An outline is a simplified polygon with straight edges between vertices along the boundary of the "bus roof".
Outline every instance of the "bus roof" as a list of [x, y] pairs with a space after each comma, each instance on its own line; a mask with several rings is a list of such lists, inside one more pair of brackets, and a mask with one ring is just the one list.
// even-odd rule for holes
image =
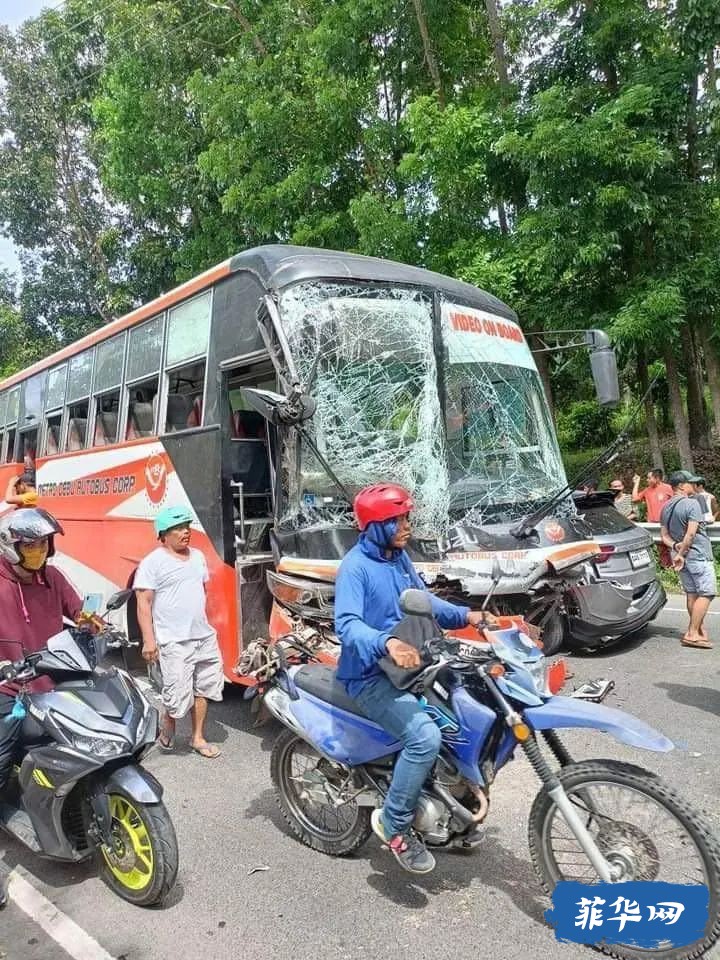
[[260, 246], [235, 255], [230, 261], [230, 271], [247, 270], [253, 272], [268, 290], [277, 290], [303, 280], [318, 279], [333, 279], [387, 282], [439, 288], [451, 297], [461, 300], [464, 305], [480, 308], [517, 322], [517, 316], [513, 310], [497, 298], [469, 284], [432, 271], [384, 259], [324, 249], [277, 244]]
[[254, 274], [266, 290], [275, 291], [303, 280], [344, 280], [375, 281], [437, 288], [468, 306], [479, 308], [516, 321], [516, 313], [500, 300], [474, 286], [428, 270], [378, 258], [317, 248], [277, 244], [259, 246], [240, 253], [70, 344], [1, 382], [0, 390], [8, 388], [125, 329], [152, 317], [233, 273], [247, 271]]

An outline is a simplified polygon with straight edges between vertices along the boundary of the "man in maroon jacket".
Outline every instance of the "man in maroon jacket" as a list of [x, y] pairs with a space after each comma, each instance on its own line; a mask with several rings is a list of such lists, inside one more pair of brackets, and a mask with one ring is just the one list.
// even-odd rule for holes
[[[76, 621], [82, 607], [82, 600], [59, 569], [46, 563], [54, 553], [54, 536], [63, 532], [60, 525], [50, 513], [38, 508], [21, 508], [0, 516], [0, 661], [15, 661], [44, 648], [49, 637], [63, 630], [63, 616]], [[21, 724], [11, 713], [16, 699], [17, 685], [0, 682], [0, 792], [4, 786], [10, 772]], [[53, 688], [49, 678], [42, 677], [30, 682], [29, 689], [33, 692], [43, 692]]]

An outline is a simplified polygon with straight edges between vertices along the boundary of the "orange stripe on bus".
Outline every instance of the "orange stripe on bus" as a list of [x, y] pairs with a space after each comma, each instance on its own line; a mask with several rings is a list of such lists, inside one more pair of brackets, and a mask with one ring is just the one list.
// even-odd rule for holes
[[302, 575], [318, 579], [330, 579], [334, 580], [336, 578], [339, 561], [335, 562], [329, 560], [327, 566], [311, 560], [304, 560], [296, 558], [285, 557], [281, 559], [277, 569], [280, 572], [292, 573], [298, 575]]
[[230, 258], [220, 264], [127, 314], [111, 322], [90, 334], [1, 382], [0, 389], [8, 388], [114, 335], [159, 313], [230, 274]]
[[601, 552], [599, 546], [595, 543], [591, 541], [586, 541], [554, 551], [546, 557], [547, 561], [551, 563], [555, 560], [567, 559], [573, 556], [588, 553], [597, 554]]

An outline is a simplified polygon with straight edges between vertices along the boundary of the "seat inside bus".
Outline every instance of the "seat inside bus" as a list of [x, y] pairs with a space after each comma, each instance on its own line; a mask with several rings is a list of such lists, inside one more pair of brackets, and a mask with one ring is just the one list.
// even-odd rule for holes
[[143, 394], [138, 390], [135, 399], [130, 401], [128, 415], [128, 421], [126, 433], [126, 439], [133, 439], [152, 435], [154, 426], [154, 406], [152, 401], [146, 401]]
[[49, 423], [47, 427], [46, 440], [46, 454], [50, 456], [59, 453], [59, 442], [60, 424]]
[[193, 399], [190, 395], [182, 394], [169, 394], [167, 400], [166, 427], [166, 432], [174, 432], [188, 428], [190, 420], [193, 414]]
[[99, 412], [96, 416], [94, 443], [95, 446], [114, 444], [117, 439], [118, 417], [117, 412], [111, 412]]
[[265, 440], [266, 436], [266, 421], [259, 412], [248, 410], [237, 410], [232, 413], [231, 422], [231, 430], [233, 439], [258, 439]]
[[74, 418], [69, 420], [68, 429], [68, 440], [67, 447], [69, 451], [75, 451], [83, 449], [85, 445], [85, 439], [87, 424], [87, 420], [83, 418]]

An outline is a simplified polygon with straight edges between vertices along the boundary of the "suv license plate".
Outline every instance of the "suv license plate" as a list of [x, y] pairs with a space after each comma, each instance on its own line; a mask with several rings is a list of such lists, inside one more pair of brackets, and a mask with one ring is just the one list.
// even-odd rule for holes
[[633, 567], [640, 567], [649, 565], [651, 561], [651, 557], [649, 552], [646, 548], [629, 552], [631, 563]]

